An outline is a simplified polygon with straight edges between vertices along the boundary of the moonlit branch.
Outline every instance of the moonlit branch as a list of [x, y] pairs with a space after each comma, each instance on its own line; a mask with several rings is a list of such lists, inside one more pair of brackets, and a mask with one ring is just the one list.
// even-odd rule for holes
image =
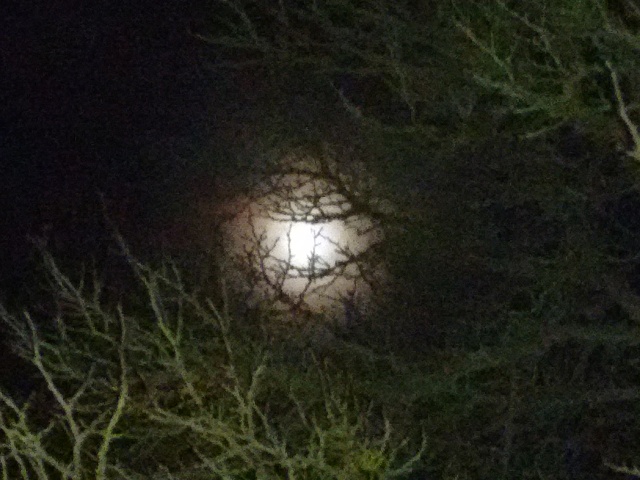
[[242, 271], [252, 272], [252, 290], [271, 297], [296, 310], [325, 308], [332, 304], [339, 304], [345, 292], [356, 284], [375, 285], [375, 276], [368, 273], [376, 268], [365, 266], [374, 259], [372, 247], [381, 240], [381, 222], [386, 218], [379, 206], [380, 202], [373, 199], [371, 180], [364, 177], [357, 165], [341, 166], [326, 150], [320, 159], [300, 155], [287, 158], [281, 162], [278, 170], [271, 170], [250, 196], [252, 201], [246, 214], [238, 216], [229, 229], [232, 233], [232, 245], [241, 246], [241, 255], [236, 257], [243, 263]]

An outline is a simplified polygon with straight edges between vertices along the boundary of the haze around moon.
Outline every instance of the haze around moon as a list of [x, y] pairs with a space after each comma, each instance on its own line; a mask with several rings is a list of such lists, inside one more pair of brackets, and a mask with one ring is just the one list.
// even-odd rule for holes
[[250, 266], [262, 281], [262, 288], [255, 289], [258, 297], [267, 297], [277, 289], [296, 302], [300, 301], [314, 311], [340, 310], [344, 299], [355, 292], [359, 300], [370, 296], [370, 289], [364, 278], [372, 273], [364, 274], [365, 265], [357, 259], [381, 238], [381, 233], [365, 215], [349, 215], [351, 205], [326, 181], [293, 174], [279, 177], [268, 189], [265, 196], [257, 196], [248, 202], [244, 211], [235, 217], [225, 228], [228, 247], [232, 256]]

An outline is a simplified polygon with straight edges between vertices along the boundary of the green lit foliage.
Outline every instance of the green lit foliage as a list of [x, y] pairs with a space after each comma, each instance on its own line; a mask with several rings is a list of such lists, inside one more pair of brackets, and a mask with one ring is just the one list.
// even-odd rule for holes
[[367, 480], [401, 477], [409, 473], [418, 461], [421, 453], [411, 453], [385, 417], [372, 414], [367, 399], [357, 396], [344, 375], [329, 375], [320, 360], [292, 366], [283, 361], [258, 332], [241, 334], [243, 327], [227, 311], [228, 303], [210, 300], [188, 290], [176, 266], [167, 263], [155, 270], [135, 260], [124, 246], [123, 251], [138, 281], [138, 288], [132, 288], [117, 306], [104, 300], [101, 282], [96, 277], [92, 285], [63, 272], [48, 252], [42, 251], [55, 302], [61, 309], [14, 315], [2, 308], [1, 318], [10, 332], [15, 353], [36, 369], [28, 399], [17, 390], [0, 391], [0, 479], [131, 479], [154, 478], [192, 479], [358, 479]]
[[345, 109], [368, 126], [380, 131], [390, 130], [396, 135], [410, 132], [439, 148], [472, 142], [503, 129], [528, 137], [538, 137], [566, 125], [579, 123], [604, 144], [627, 150], [636, 159], [640, 141], [635, 119], [639, 92], [633, 81], [638, 65], [640, 11], [634, 1], [605, 2], [601, 0], [523, 2], [393, 2], [384, 0], [303, 2], [283, 1], [268, 7], [244, 0], [219, 0], [221, 10], [211, 34], [201, 34], [201, 38], [222, 48], [228, 54], [229, 66], [240, 68], [259, 63], [280, 73], [294, 71], [332, 84]]
[[640, 9], [632, 1], [606, 2], [599, 0], [566, 1], [546, 1], [526, 4], [519, 2], [468, 2], [458, 7], [454, 23], [469, 45], [466, 57], [475, 81], [488, 91], [497, 95], [507, 112], [514, 116], [522, 135], [535, 137], [568, 124], [579, 122], [601, 143], [620, 149], [627, 149], [631, 158], [638, 159], [639, 136], [635, 118], [639, 93], [632, 80], [638, 67], [638, 57]]

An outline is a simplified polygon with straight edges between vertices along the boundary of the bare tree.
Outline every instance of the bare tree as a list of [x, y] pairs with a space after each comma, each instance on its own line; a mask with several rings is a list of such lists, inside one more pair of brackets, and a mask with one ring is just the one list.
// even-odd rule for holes
[[381, 132], [417, 136], [433, 146], [443, 146], [459, 140], [461, 132], [472, 134], [461, 126], [477, 107], [477, 94], [470, 89], [455, 47], [456, 37], [450, 26], [451, 6], [429, 1], [414, 4], [387, 0], [345, 1], [332, 0], [301, 2], [284, 0], [271, 4], [240, 0], [218, 0], [219, 13], [209, 32], [196, 32], [199, 38], [216, 46], [216, 52], [226, 52], [225, 60], [217, 59], [215, 66], [237, 69], [253, 68], [258, 64], [278, 73], [288, 71], [303, 72], [311, 77], [324, 79], [352, 117], [368, 128]]
[[[366, 426], [369, 413], [355, 402], [347, 386], [335, 380], [317, 363], [317, 394], [309, 401], [287, 381], [280, 390], [277, 369], [264, 344], [254, 348], [251, 339], [239, 336], [237, 322], [228, 314], [227, 299], [220, 304], [191, 291], [176, 266], [167, 260], [158, 270], [142, 264], [122, 242], [122, 251], [141, 286], [118, 306], [103, 303], [101, 282], [85, 283], [84, 278], [65, 274], [47, 251], [42, 254], [55, 297], [65, 302], [65, 311], [37, 317], [27, 313], [15, 315], [0, 307], [0, 320], [10, 329], [13, 348], [26, 363], [35, 367], [35, 393], [26, 401], [9, 390], [0, 389], [0, 479], [48, 480], [88, 478], [138, 480], [149, 478], [201, 479], [246, 477], [351, 479], [392, 478], [410, 473], [424, 448], [414, 456], [391, 436], [391, 424], [384, 418], [376, 434]], [[37, 403], [36, 393], [46, 396], [46, 402]], [[309, 374], [304, 383], [313, 384]], [[46, 413], [38, 408], [48, 404]]]
[[347, 169], [326, 152], [324, 156], [316, 157], [291, 153], [273, 165], [250, 190], [247, 201], [239, 203], [246, 206], [225, 226], [235, 264], [244, 272], [254, 293], [275, 299], [302, 318], [319, 311], [339, 307], [346, 292], [354, 287], [362, 292], [379, 291], [384, 276], [379, 250], [384, 238], [385, 223], [392, 223], [396, 214], [388, 204], [377, 197], [374, 183], [361, 166], [350, 165]]
[[[414, 134], [436, 146], [445, 147], [475, 141], [504, 128], [531, 139], [570, 124], [579, 124], [591, 137], [624, 149], [635, 161], [640, 158], [640, 138], [635, 117], [640, 93], [633, 80], [638, 64], [640, 11], [635, 1], [606, 2], [599, 0], [524, 3], [506, 2], [418, 2], [414, 4], [384, 0], [295, 2], [284, 0], [268, 6], [245, 0], [219, 0], [221, 10], [214, 34], [198, 33], [201, 39], [227, 49], [230, 67], [241, 68], [260, 63], [280, 71], [293, 68], [326, 76], [347, 109], [366, 126]], [[358, 82], [362, 91], [365, 80], [378, 86], [373, 95], [355, 95], [349, 84]]]
[[501, 98], [507, 111], [525, 122], [524, 135], [534, 137], [572, 123], [580, 123], [592, 137], [608, 140], [610, 144], [623, 149], [636, 161], [640, 161], [640, 137], [635, 119], [639, 92], [632, 80], [639, 65], [638, 60], [640, 11], [634, 1], [608, 3], [601, 0], [586, 0], [575, 2], [539, 2], [527, 5], [510, 2], [471, 2], [458, 9], [455, 18], [455, 26], [475, 51], [468, 51], [473, 77], [477, 84]]

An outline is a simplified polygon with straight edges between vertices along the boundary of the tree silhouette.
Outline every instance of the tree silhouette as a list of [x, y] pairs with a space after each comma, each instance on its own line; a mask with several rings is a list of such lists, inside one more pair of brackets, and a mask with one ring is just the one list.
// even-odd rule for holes
[[334, 159], [325, 150], [325, 155], [316, 157], [291, 153], [268, 170], [248, 193], [243, 209], [224, 226], [234, 263], [251, 279], [249, 286], [257, 295], [275, 299], [294, 312], [310, 314], [324, 309], [339, 312], [342, 299], [355, 284], [363, 296], [379, 290], [384, 276], [378, 251], [384, 239], [385, 222], [391, 222], [395, 214], [376, 194], [375, 185], [361, 168], [354, 165], [347, 166]]

